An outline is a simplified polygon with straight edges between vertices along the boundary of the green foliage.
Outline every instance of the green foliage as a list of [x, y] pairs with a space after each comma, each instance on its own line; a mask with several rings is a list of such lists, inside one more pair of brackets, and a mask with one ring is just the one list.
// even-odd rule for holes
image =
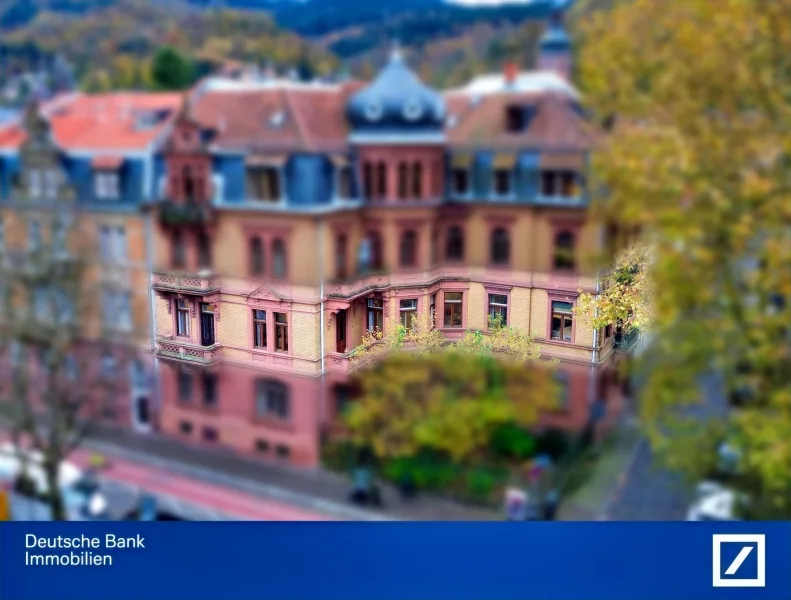
[[151, 77], [155, 88], [162, 90], [183, 90], [189, 87], [194, 81], [194, 66], [190, 60], [173, 47], [166, 46], [159, 49], [155, 55], [151, 69]]
[[536, 444], [536, 439], [534, 435], [526, 431], [515, 423], [509, 422], [497, 428], [493, 433], [490, 442], [490, 450], [497, 455], [507, 458], [521, 461], [531, 457], [535, 454]]
[[[606, 202], [600, 202], [602, 213], [629, 231], [642, 231], [651, 250], [651, 326], [654, 336], [640, 403], [643, 421], [655, 448], [668, 464], [695, 478], [706, 475], [721, 437], [737, 430], [742, 460], [740, 468], [754, 476], [742, 489], [779, 511], [791, 512], [791, 356], [789, 329], [791, 321], [791, 198], [788, 163], [791, 141], [786, 132], [791, 128], [791, 55], [781, 49], [791, 47], [791, 0], [764, 2], [689, 0], [674, 3], [636, 0], [599, 14], [584, 24], [580, 71], [585, 94], [596, 114], [615, 123], [594, 160], [594, 189], [607, 189]], [[700, 418], [703, 397], [700, 377], [713, 371], [722, 381], [727, 396], [739, 389], [744, 400], [722, 415]], [[716, 393], [711, 379], [703, 385]]]

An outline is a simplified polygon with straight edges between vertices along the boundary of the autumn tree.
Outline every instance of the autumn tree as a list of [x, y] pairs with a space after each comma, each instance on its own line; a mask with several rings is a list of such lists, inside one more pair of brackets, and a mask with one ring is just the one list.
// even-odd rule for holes
[[539, 347], [527, 334], [492, 317], [488, 332], [467, 331], [460, 340], [450, 343], [428, 322], [417, 319], [409, 329], [400, 324], [389, 326], [387, 336], [377, 331], [367, 333], [353, 353], [353, 366], [361, 391], [360, 397], [347, 414], [346, 424], [356, 443], [372, 448], [378, 458], [400, 458], [412, 456], [423, 447], [445, 453], [458, 462], [468, 461], [480, 455], [498, 427], [511, 423], [526, 427], [533, 426], [540, 410], [553, 407], [555, 400], [548, 365], [530, 362], [539, 358]]
[[[582, 22], [580, 72], [586, 101], [610, 131], [594, 161], [594, 189], [604, 190], [598, 206], [606, 217], [633, 231], [641, 231], [651, 244], [651, 326], [655, 339], [646, 357], [647, 376], [640, 403], [644, 425], [655, 449], [670, 465], [698, 478], [714, 471], [722, 442], [738, 449], [740, 460], [733, 485], [748, 492], [760, 516], [791, 514], [791, 206], [791, 53], [791, 0], [687, 0], [683, 2], [625, 1]], [[720, 380], [730, 402], [716, 402], [714, 386], [703, 379]]]

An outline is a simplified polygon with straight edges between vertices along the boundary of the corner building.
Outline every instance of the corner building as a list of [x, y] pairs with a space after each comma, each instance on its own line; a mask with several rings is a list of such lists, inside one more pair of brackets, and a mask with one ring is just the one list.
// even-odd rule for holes
[[[542, 426], [580, 430], [588, 426], [605, 427], [620, 408], [611, 375], [615, 353], [612, 331], [592, 331], [576, 319], [572, 312], [581, 291], [597, 292], [597, 274], [585, 269], [602, 242], [599, 227], [589, 221], [586, 176], [589, 152], [595, 141], [564, 72], [519, 72], [509, 66], [503, 74], [480, 77], [461, 89], [443, 93], [423, 85], [396, 51], [373, 82], [324, 85], [274, 80], [250, 83], [210, 79], [195, 90], [175, 124], [163, 154], [164, 169], [156, 211], [154, 291], [156, 350], [160, 379], [160, 427], [165, 433], [203, 444], [218, 444], [246, 453], [308, 467], [319, 463], [321, 438], [337, 426], [342, 408], [352, 395], [348, 380], [350, 353], [368, 329], [428, 319], [451, 341], [468, 329], [487, 330], [489, 315], [497, 315], [539, 340], [544, 358], [556, 358], [563, 391], [562, 407], [542, 417]], [[553, 32], [546, 51], [561, 53], [558, 32]]]

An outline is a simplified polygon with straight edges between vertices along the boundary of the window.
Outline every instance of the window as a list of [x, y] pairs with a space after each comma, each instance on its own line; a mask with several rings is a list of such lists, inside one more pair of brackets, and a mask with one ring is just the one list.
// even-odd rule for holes
[[187, 421], [181, 421], [179, 427], [180, 433], [184, 435], [191, 435], [193, 428], [192, 423], [191, 423]]
[[276, 454], [278, 458], [283, 459], [288, 459], [290, 456], [290, 447], [283, 445], [277, 445], [276, 448]]
[[430, 324], [432, 328], [436, 327], [436, 303], [437, 293], [431, 295], [430, 302], [430, 316], [431, 322]]
[[469, 193], [470, 189], [470, 178], [468, 169], [455, 168], [452, 173], [453, 190], [456, 195], [465, 195]]
[[255, 167], [249, 168], [247, 173], [248, 187], [248, 195], [254, 199], [268, 201], [277, 201], [281, 199], [280, 178], [280, 170], [276, 167], [269, 166], [267, 167]]
[[414, 162], [412, 169], [412, 194], [415, 199], [419, 199], [423, 197], [423, 168], [421, 162]]
[[288, 389], [283, 383], [272, 380], [258, 380], [256, 383], [256, 416], [264, 418], [273, 418], [281, 420], [288, 420], [290, 416], [290, 401]]
[[255, 444], [255, 448], [256, 452], [263, 454], [268, 454], [270, 447], [269, 441], [262, 439], [258, 439]]
[[264, 271], [264, 249], [262, 240], [258, 237], [253, 237], [249, 243], [251, 274], [255, 276], [263, 275]]
[[347, 276], [347, 269], [348, 255], [347, 257], [348, 237], [344, 234], [338, 234], [336, 238], [335, 257], [335, 265], [336, 277], [341, 280]]
[[514, 105], [506, 107], [506, 130], [510, 133], [519, 133], [524, 131], [526, 123], [525, 114], [525, 110], [520, 106], [515, 106]]
[[506, 196], [510, 194], [511, 190], [511, 173], [509, 170], [501, 169], [494, 170], [494, 180], [495, 194], [498, 196]]
[[366, 199], [372, 199], [374, 194], [373, 175], [373, 165], [369, 162], [365, 162], [363, 169], [363, 182], [364, 194]]
[[416, 253], [417, 237], [415, 232], [411, 230], [402, 233], [400, 245], [400, 265], [403, 267], [414, 267], [416, 264]]
[[43, 194], [43, 185], [44, 187], [42, 172], [34, 169], [28, 171], [27, 176], [28, 190], [28, 194], [31, 199], [40, 199]]
[[52, 242], [51, 242], [53, 254], [56, 256], [64, 256], [68, 255], [68, 231], [66, 223], [63, 220], [59, 219], [52, 224]]
[[543, 171], [541, 175], [541, 193], [545, 196], [555, 196], [567, 198], [577, 197], [579, 195], [578, 182], [578, 177], [576, 173], [572, 171]]
[[120, 197], [119, 174], [114, 171], [98, 171], [94, 173], [94, 194], [96, 199], [101, 200], [116, 200]]
[[190, 402], [192, 398], [192, 389], [193, 379], [191, 374], [185, 370], [180, 370], [178, 376], [178, 388], [179, 400], [182, 402]]
[[383, 331], [383, 299], [367, 299], [367, 329], [369, 332], [378, 331]]
[[417, 309], [417, 299], [400, 300], [400, 322], [407, 330], [411, 330], [416, 323]]
[[189, 337], [190, 333], [189, 322], [190, 324], [190, 306], [188, 300], [178, 299], [176, 302], [176, 336]]
[[558, 301], [552, 301], [552, 308], [551, 339], [557, 340], [572, 341], [573, 319], [573, 303]]
[[40, 249], [42, 245], [41, 226], [38, 221], [33, 220], [28, 223], [28, 249], [31, 251], [36, 251]]
[[203, 403], [205, 407], [215, 407], [217, 403], [217, 377], [214, 373], [204, 372], [202, 376], [203, 394]]
[[0, 252], [4, 250], [5, 248], [5, 224], [1, 216], [0, 218]]
[[350, 406], [355, 394], [354, 388], [350, 385], [338, 384], [333, 387], [335, 402], [335, 411], [336, 415], [343, 415]]
[[348, 167], [341, 167], [338, 172], [338, 194], [340, 198], [348, 199], [352, 197], [352, 170]]
[[384, 199], [387, 195], [387, 168], [386, 164], [382, 161], [380, 161], [377, 166], [377, 197], [380, 199]]
[[446, 241], [446, 260], [453, 261], [463, 260], [464, 256], [464, 236], [461, 227], [457, 226], [452, 226], [448, 229]]
[[202, 436], [204, 441], [210, 443], [216, 443], [219, 439], [219, 434], [217, 429], [213, 427], [209, 426], [204, 426], [202, 430]]
[[125, 227], [100, 226], [99, 231], [99, 247], [100, 257], [106, 262], [112, 263], [123, 262], [126, 260], [127, 245]]
[[148, 386], [148, 381], [145, 364], [140, 359], [136, 359], [132, 362], [131, 369], [131, 379], [133, 387], [139, 389], [146, 389]]
[[55, 169], [48, 169], [43, 173], [44, 181], [44, 194], [47, 199], [53, 200], [58, 197], [58, 190], [60, 182], [60, 172]]
[[462, 327], [462, 304], [463, 294], [460, 292], [444, 292], [444, 326], [449, 328]]
[[507, 295], [497, 294], [488, 294], [488, 315], [490, 323], [494, 322], [501, 326], [507, 325], [508, 297]]
[[171, 263], [173, 268], [182, 269], [186, 267], [186, 250], [182, 233], [179, 231], [174, 231], [171, 236]]
[[286, 313], [274, 313], [275, 331], [275, 351], [282, 352], [288, 352], [288, 321]]
[[492, 233], [491, 240], [491, 262], [495, 265], [508, 265], [510, 261], [510, 241], [508, 232], [504, 228], [500, 227], [495, 229]]
[[201, 345], [205, 347], [211, 346], [215, 344], [215, 328], [214, 305], [207, 303], [200, 303], [200, 319]]
[[401, 162], [398, 169], [398, 197], [401, 199], [407, 199], [409, 192], [409, 167], [407, 163]]
[[132, 325], [131, 302], [129, 293], [123, 291], [113, 290], [104, 290], [103, 295], [104, 323], [106, 327], [122, 330], [130, 330]]
[[277, 279], [282, 279], [286, 277], [286, 249], [284, 241], [280, 239], [276, 239], [273, 243], [272, 248], [272, 276]]
[[257, 309], [252, 311], [253, 313], [253, 342], [254, 348], [263, 349], [267, 347], [267, 334], [266, 311]]
[[182, 178], [184, 194], [184, 198], [188, 204], [193, 204], [202, 199], [202, 182], [199, 176], [194, 173], [191, 166], [185, 165], [182, 170]]
[[556, 234], [555, 238], [554, 253], [554, 268], [557, 270], [574, 270], [575, 266], [575, 241], [574, 234], [568, 231], [563, 231]]
[[211, 268], [212, 261], [211, 250], [211, 242], [209, 236], [201, 231], [197, 237], [197, 254], [199, 268], [204, 269]]

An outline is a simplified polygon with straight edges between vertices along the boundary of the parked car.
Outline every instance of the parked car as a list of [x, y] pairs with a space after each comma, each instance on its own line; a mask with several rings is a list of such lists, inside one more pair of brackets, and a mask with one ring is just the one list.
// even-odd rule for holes
[[[74, 464], [65, 461], [60, 465], [59, 482], [69, 520], [86, 520], [103, 518], [107, 508], [107, 501], [95, 480]], [[47, 495], [49, 487], [43, 465], [43, 456], [40, 452], [19, 449], [10, 443], [0, 445], [0, 482], [5, 482], [9, 487], [13, 486], [21, 475], [24, 467], [27, 480], [31, 483], [32, 495], [39, 499]]]
[[696, 487], [694, 500], [687, 513], [687, 521], [733, 521], [742, 520], [737, 516], [739, 503], [743, 500], [737, 492], [719, 483], [712, 481], [703, 481]]

